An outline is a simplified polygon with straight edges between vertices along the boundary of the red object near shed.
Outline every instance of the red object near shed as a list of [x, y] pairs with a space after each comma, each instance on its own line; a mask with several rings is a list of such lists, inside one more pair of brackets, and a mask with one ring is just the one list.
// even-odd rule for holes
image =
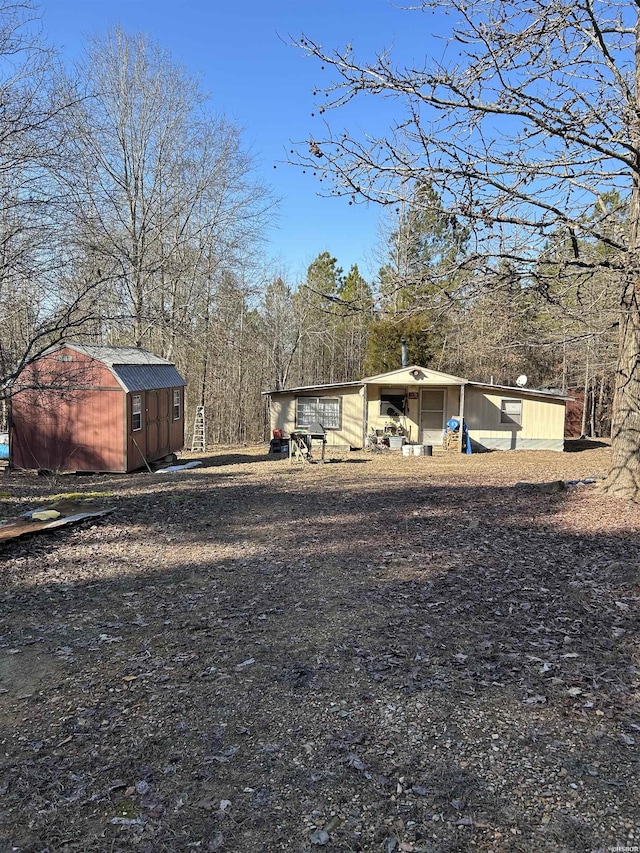
[[182, 449], [184, 444], [184, 381], [172, 363], [149, 352], [137, 348], [86, 345], [73, 342], [63, 342], [51, 348], [24, 370], [14, 383], [11, 410], [10, 449], [11, 466], [15, 468], [60, 471], [79, 471], [123, 473], [138, 469]]

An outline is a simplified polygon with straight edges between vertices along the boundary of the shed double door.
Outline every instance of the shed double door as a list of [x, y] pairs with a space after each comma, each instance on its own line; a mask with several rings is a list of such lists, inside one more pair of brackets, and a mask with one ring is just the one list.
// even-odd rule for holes
[[153, 460], [170, 453], [170, 389], [158, 389], [147, 392], [146, 407], [146, 437], [147, 457]]

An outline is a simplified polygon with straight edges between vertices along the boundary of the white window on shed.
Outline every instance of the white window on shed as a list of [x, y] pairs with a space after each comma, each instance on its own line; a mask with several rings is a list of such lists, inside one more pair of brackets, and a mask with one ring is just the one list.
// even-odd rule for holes
[[173, 420], [176, 421], [180, 419], [181, 413], [181, 395], [180, 390], [176, 389], [173, 392]]
[[516, 399], [501, 399], [501, 415], [500, 422], [504, 424], [511, 424], [522, 425], [522, 400]]
[[132, 431], [140, 431], [142, 428], [142, 395], [132, 395]]

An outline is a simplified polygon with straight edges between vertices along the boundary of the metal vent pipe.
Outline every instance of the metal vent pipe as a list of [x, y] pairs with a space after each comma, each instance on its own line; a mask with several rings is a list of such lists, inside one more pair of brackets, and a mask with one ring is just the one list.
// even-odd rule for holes
[[407, 343], [405, 338], [401, 338], [401, 367], [408, 367], [408, 348]]

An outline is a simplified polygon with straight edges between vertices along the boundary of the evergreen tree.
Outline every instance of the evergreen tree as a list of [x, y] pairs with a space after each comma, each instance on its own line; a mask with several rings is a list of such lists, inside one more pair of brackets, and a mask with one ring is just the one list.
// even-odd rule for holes
[[305, 282], [296, 295], [296, 300], [300, 314], [305, 317], [305, 321], [299, 365], [304, 384], [314, 384], [338, 381], [341, 376], [342, 371], [337, 360], [338, 346], [337, 339], [339, 316], [340, 296], [343, 280], [343, 271], [338, 265], [337, 259], [326, 251], [319, 254], [308, 267]]
[[373, 317], [373, 297], [370, 285], [361, 275], [357, 265], [353, 265], [342, 281], [338, 292], [341, 302], [336, 332], [340, 347], [340, 370], [341, 378], [347, 380], [359, 379], [363, 374], [366, 347]]
[[386, 259], [379, 273], [380, 312], [370, 329], [366, 358], [366, 371], [372, 373], [393, 369], [401, 364], [400, 338], [406, 338], [410, 362], [426, 365], [436, 361], [436, 366], [451, 369], [443, 349], [463, 291], [464, 279], [457, 267], [465, 246], [466, 235], [451, 217], [444, 213], [438, 196], [430, 185], [418, 182], [409, 203], [398, 206], [399, 225], [390, 233], [385, 249]]

